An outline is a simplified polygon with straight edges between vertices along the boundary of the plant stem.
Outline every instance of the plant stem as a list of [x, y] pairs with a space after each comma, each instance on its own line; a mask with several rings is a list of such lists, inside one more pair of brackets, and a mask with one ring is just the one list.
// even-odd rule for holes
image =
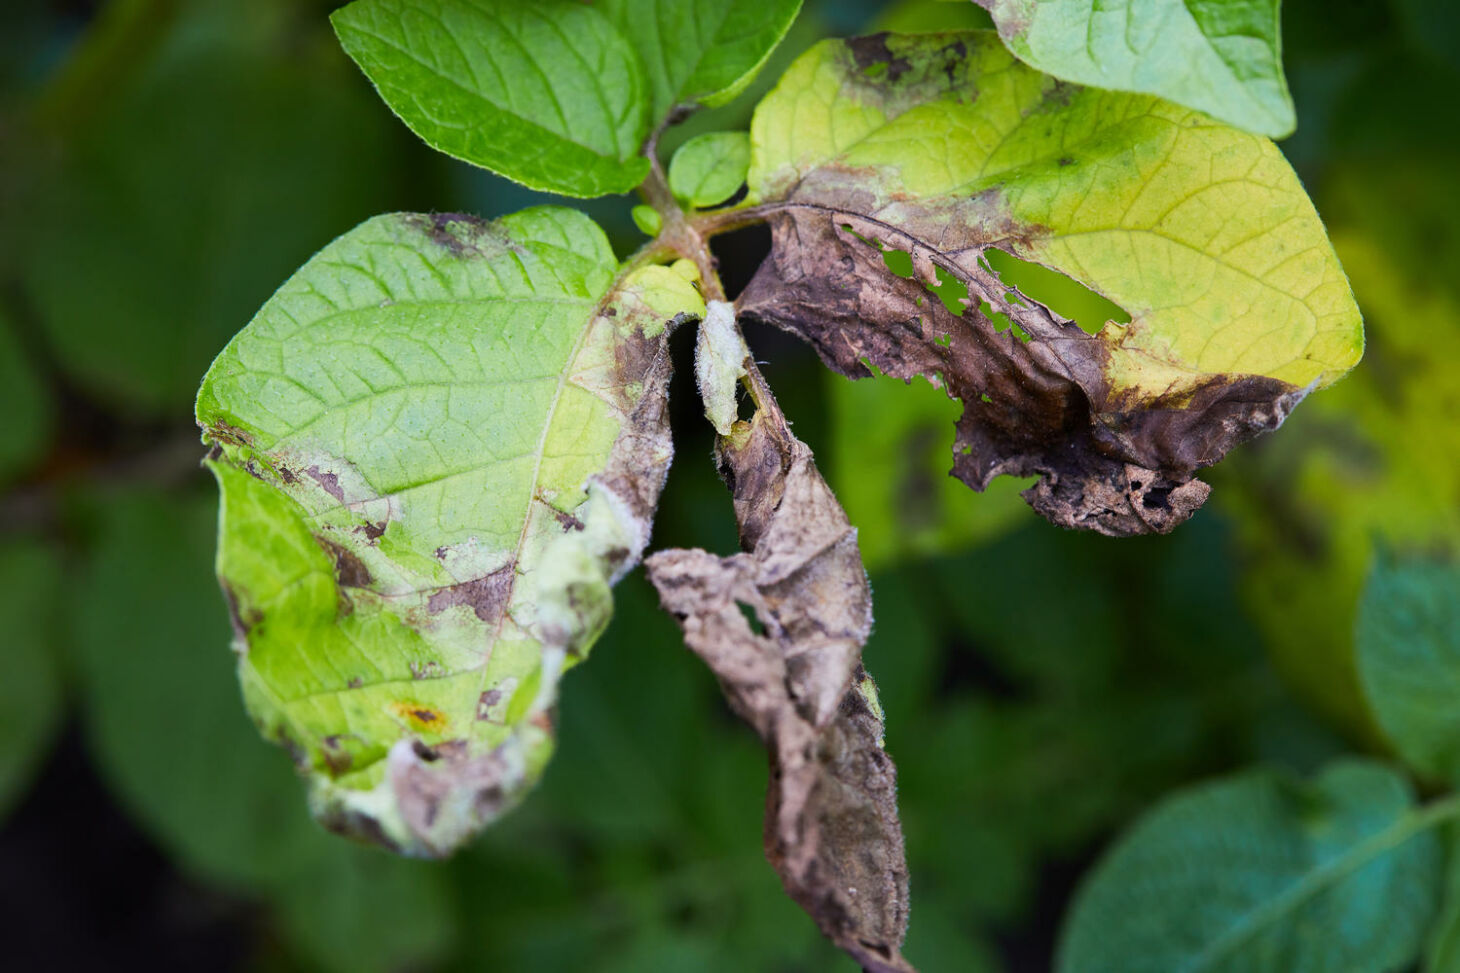
[[725, 294], [717, 273], [713, 257], [704, 238], [688, 221], [682, 209], [677, 205], [667, 184], [666, 176], [657, 154], [657, 131], [644, 147], [652, 169], [640, 188], [641, 196], [660, 216], [663, 225], [658, 240], [682, 256], [694, 262], [700, 274], [702, 292], [707, 300], [725, 300]]
[[[641, 196], [660, 216], [662, 223], [659, 242], [695, 263], [700, 275], [702, 295], [708, 300], [726, 301], [726, 295], [705, 236], [677, 204], [668, 186], [666, 176], [657, 154], [658, 131], [650, 137], [645, 146], [645, 152], [651, 164], [651, 171], [640, 188]], [[757, 408], [789, 436], [789, 424], [752, 355], [746, 359], [745, 386]], [[739, 321], [734, 325], [739, 332]]]

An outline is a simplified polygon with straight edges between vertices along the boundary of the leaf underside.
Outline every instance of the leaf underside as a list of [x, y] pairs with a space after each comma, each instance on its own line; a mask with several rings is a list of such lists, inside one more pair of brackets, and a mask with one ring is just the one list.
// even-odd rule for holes
[[[1169, 531], [1202, 504], [1209, 489], [1193, 475], [1245, 439], [1275, 428], [1310, 389], [1330, 384], [1356, 363], [1363, 347], [1359, 313], [1313, 207], [1275, 145], [1152, 97], [1078, 88], [1037, 73], [1014, 60], [990, 32], [824, 41], [793, 65], [753, 119], [749, 199], [772, 222], [773, 251], [737, 303], [742, 311], [807, 338], [831, 367], [849, 377], [866, 377], [871, 366], [900, 378], [927, 377], [964, 403], [954, 448], [954, 474], [980, 491], [998, 474], [1040, 477], [1025, 498], [1054, 523], [1119, 535]], [[1129, 312], [1132, 321], [1090, 334], [1000, 281], [983, 256], [991, 247], [1071, 276]], [[928, 291], [942, 271], [969, 287], [969, 307], [956, 316]], [[909, 252], [915, 276], [904, 280], [885, 269], [882, 248]], [[1020, 327], [998, 331], [989, 318], [997, 311]]]
[[600, 229], [577, 211], [543, 207], [487, 224], [465, 216], [399, 214], [374, 218], [325, 248], [279, 291], [219, 357], [204, 381], [197, 408], [223, 495], [218, 570], [233, 611], [245, 701], [265, 734], [285, 744], [311, 780], [314, 811], [329, 826], [415, 854], [444, 854], [516, 801], [536, 779], [551, 750], [551, 711], [561, 670], [584, 655], [612, 612], [608, 585], [640, 555], [672, 452], [665, 409], [669, 366], [664, 343], [672, 321], [704, 313], [692, 285], [666, 268], [649, 267], [614, 283], [617, 264]]
[[678, 107], [699, 104], [715, 107], [730, 100], [753, 79], [798, 15], [802, 0], [601, 0], [597, 7], [614, 22], [640, 55], [651, 96], [650, 113], [656, 124]]
[[1152, 94], [1205, 112], [1222, 121], [1261, 135], [1281, 138], [1293, 132], [1297, 118], [1282, 68], [1278, 0], [975, 0], [988, 9], [1005, 44], [1025, 63], [1065, 80], [1112, 89]]

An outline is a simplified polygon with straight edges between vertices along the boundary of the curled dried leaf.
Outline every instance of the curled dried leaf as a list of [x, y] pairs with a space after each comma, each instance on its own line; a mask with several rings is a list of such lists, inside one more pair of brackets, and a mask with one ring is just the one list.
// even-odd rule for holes
[[908, 877], [895, 798], [895, 767], [882, 745], [883, 723], [859, 656], [871, 627], [871, 596], [852, 527], [813, 463], [810, 450], [790, 434], [779, 414], [761, 408], [749, 423], [739, 421], [718, 449], [721, 470], [732, 489], [744, 553], [722, 558], [701, 550], [669, 550], [652, 555], [645, 564], [666, 609], [679, 620], [689, 646], [712, 668], [733, 708], [760, 733], [769, 750], [771, 771], [765, 830], [766, 853], [791, 896], [815, 919], [824, 934], [870, 971], [909, 971], [899, 952], [908, 917]]

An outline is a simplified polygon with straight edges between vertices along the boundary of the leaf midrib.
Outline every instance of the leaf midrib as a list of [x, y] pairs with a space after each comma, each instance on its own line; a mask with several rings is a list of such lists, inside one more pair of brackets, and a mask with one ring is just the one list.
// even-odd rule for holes
[[1215, 968], [1257, 935], [1311, 899], [1335, 885], [1352, 872], [1439, 822], [1460, 813], [1460, 797], [1452, 797], [1424, 808], [1408, 810], [1387, 827], [1352, 846], [1347, 852], [1320, 865], [1286, 888], [1283, 892], [1244, 914], [1206, 947], [1178, 967], [1179, 973], [1201, 973]]

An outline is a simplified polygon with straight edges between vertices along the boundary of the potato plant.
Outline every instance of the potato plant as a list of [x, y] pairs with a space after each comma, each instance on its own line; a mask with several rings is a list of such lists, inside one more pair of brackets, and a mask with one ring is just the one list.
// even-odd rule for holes
[[[325, 827], [409, 856], [447, 857], [524, 799], [553, 755], [560, 680], [587, 656], [613, 614], [612, 586], [642, 563], [665, 609], [770, 755], [764, 850], [788, 893], [865, 970], [902, 970], [911, 888], [897, 803], [896, 740], [861, 657], [875, 613], [856, 531], [749, 350], [741, 323], [767, 323], [805, 340], [833, 373], [930, 383], [958, 405], [950, 474], [980, 493], [1001, 477], [1028, 478], [1027, 504], [1055, 526], [1121, 537], [1176, 531], [1212, 493], [1198, 473], [1283, 421], [1357, 364], [1365, 344], [1360, 314], [1322, 221], [1274, 142], [1294, 129], [1273, 2], [988, 0], [995, 30], [823, 39], [795, 60], [755, 109], [748, 130], [701, 133], [665, 159], [661, 140], [696, 111], [724, 104], [752, 82], [799, 13], [800, 0], [354, 0], [331, 17], [338, 39], [391, 110], [430, 147], [536, 189], [576, 198], [638, 192], [634, 220], [650, 240], [624, 260], [580, 208], [542, 205], [503, 216], [398, 212], [372, 218], [329, 244], [285, 282], [207, 370], [195, 407], [221, 494], [217, 569], [232, 617], [244, 702], [263, 734], [289, 750]], [[1414, 962], [1439, 910], [1444, 852], [1435, 828], [1460, 810], [1452, 797], [1416, 806], [1413, 785], [1389, 765], [1352, 759], [1305, 780], [1262, 769], [1176, 794], [1147, 814], [1089, 875], [1063, 928], [1060, 970], [1386, 970]], [[1432, 781], [1456, 773], [1453, 656], [1460, 648], [1454, 567], [1402, 551], [1379, 562], [1360, 611], [1358, 674], [1398, 755]], [[655, 510], [674, 456], [668, 405], [671, 335], [696, 328], [695, 380], [742, 549], [651, 549]], [[727, 294], [708, 241], [754, 224], [769, 225], [772, 248], [745, 289]], [[1048, 279], [1089, 292], [1100, 314], [1078, 316], [1044, 293]], [[896, 417], [868, 416], [868, 442]]]

